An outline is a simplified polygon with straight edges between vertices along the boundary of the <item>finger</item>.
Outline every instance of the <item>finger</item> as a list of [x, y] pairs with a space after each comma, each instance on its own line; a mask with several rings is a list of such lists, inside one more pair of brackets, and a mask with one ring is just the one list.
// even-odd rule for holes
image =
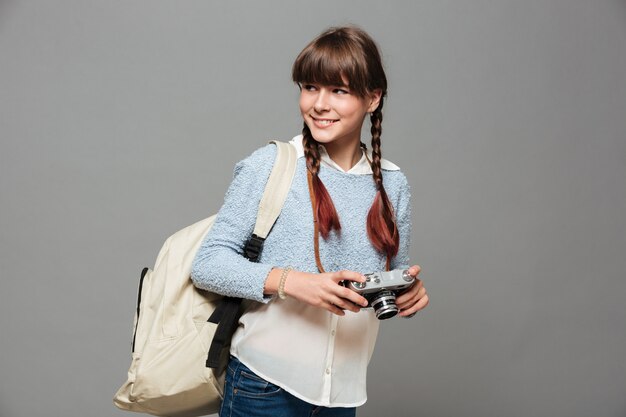
[[345, 299], [343, 299], [339, 297], [334, 296], [329, 299], [329, 303], [343, 310], [348, 310], [356, 313], [360, 311], [360, 307], [354, 303]]
[[414, 265], [410, 267], [408, 271], [411, 276], [416, 277], [419, 273], [421, 271], [421, 267], [418, 265]]
[[421, 285], [417, 285], [410, 290], [412, 291], [408, 291], [396, 299], [397, 304], [415, 303], [418, 299], [426, 294], [426, 289]]
[[400, 305], [401, 304], [405, 304], [415, 297], [423, 287], [423, 283], [418, 279], [411, 287], [404, 292], [397, 296], [396, 304]]
[[368, 301], [362, 296], [356, 292], [348, 288], [340, 287], [336, 295], [340, 298], [345, 299], [354, 304], [358, 306], [365, 307], [368, 305]]
[[428, 295], [424, 295], [410, 310], [412, 309], [416, 312], [421, 310], [426, 307], [429, 303], [429, 299]]
[[403, 302], [399, 304], [397, 303], [398, 307], [402, 309], [406, 309], [409, 308], [415, 304], [426, 295], [426, 289], [422, 287], [416, 294], [405, 302]]
[[403, 310], [399, 313], [399, 316], [404, 317], [410, 316], [411, 315], [421, 310], [426, 307], [429, 303], [429, 300], [428, 295], [426, 295], [420, 299], [417, 303], [410, 308]]
[[337, 282], [344, 280], [354, 281], [359, 282], [365, 282], [365, 276], [362, 274], [354, 271], [342, 270], [343, 271], [339, 271], [332, 274], [332, 278]]
[[345, 316], [345, 312], [337, 306], [330, 303], [325, 303], [321, 306], [326, 309], [332, 313], [337, 315], [340, 316]]

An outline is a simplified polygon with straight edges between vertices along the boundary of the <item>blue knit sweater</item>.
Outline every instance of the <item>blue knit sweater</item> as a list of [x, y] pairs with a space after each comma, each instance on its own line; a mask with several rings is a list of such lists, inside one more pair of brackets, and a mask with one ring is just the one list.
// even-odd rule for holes
[[[276, 155], [276, 145], [268, 144], [241, 161], [235, 166], [233, 179], [213, 226], [202, 243], [192, 265], [191, 278], [196, 286], [219, 294], [266, 302], [272, 298], [263, 295], [265, 279], [273, 267], [281, 268], [290, 266], [297, 270], [308, 272], [318, 272], [315, 260], [313, 243], [314, 237], [313, 218], [307, 182], [305, 157], [298, 158], [295, 176], [282, 211], [266, 240], [258, 263], [251, 262], [241, 255], [246, 241], [253, 232], [259, 203]], [[340, 233], [332, 232], [326, 240], [320, 236], [319, 249], [322, 265], [327, 272], [345, 269], [365, 273], [384, 270], [386, 258], [374, 249], [369, 240], [366, 230], [366, 218], [376, 192], [372, 176], [346, 173], [322, 164], [318, 175], [327, 189], [338, 213], [341, 225]], [[397, 256], [392, 259], [391, 268], [407, 268], [411, 226], [410, 215], [410, 192], [408, 182], [400, 170], [383, 170], [383, 183], [396, 214], [400, 237], [400, 244]]]

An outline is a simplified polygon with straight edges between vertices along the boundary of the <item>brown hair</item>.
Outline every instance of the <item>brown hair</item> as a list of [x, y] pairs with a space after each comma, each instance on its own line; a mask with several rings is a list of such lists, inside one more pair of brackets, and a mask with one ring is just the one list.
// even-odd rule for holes
[[[381, 90], [380, 105], [370, 114], [372, 155], [371, 166], [377, 191], [375, 198], [367, 217], [367, 230], [368, 236], [374, 247], [390, 259], [398, 253], [399, 237], [393, 208], [384, 189], [381, 167], [381, 151], [380, 138], [382, 130], [382, 116], [383, 100], [387, 92], [387, 81], [378, 47], [369, 35], [357, 27], [332, 27], [322, 33], [304, 48], [295, 60], [292, 70], [292, 79], [297, 84], [311, 83], [325, 85], [345, 85], [344, 79], [348, 79], [350, 91], [360, 97], [365, 97], [376, 90]], [[320, 233], [325, 239], [333, 228], [339, 232], [341, 228], [337, 212], [331, 198], [318, 176], [320, 165], [320, 155], [317, 143], [305, 122], [302, 133], [307, 166], [312, 175]], [[366, 149], [366, 145], [361, 143], [362, 148]]]

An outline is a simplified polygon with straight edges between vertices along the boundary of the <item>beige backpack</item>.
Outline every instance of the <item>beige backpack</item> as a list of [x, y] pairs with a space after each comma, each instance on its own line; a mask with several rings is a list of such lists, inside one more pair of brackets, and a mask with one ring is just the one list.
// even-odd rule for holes
[[[178, 231], [166, 240], [157, 257], [154, 269], [144, 268], [139, 285], [137, 309], [135, 314], [131, 361], [127, 379], [114, 396], [114, 404], [121, 409], [161, 416], [190, 417], [217, 413], [223, 397], [224, 373], [228, 358], [228, 345], [237, 322], [240, 299], [233, 299], [199, 289], [193, 285], [190, 276], [191, 264], [200, 245], [213, 223], [214, 215]], [[270, 230], [280, 213], [293, 179], [297, 159], [295, 148], [288, 143], [272, 141], [277, 147], [277, 156], [260, 203], [253, 235], [248, 243], [245, 256], [255, 261]]]

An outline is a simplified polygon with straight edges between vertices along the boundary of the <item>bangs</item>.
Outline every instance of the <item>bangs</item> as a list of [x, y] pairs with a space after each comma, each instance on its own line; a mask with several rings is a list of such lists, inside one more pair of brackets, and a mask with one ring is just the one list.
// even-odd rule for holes
[[299, 55], [294, 63], [292, 70], [292, 79], [295, 83], [302, 84], [310, 83], [331, 86], [346, 86], [354, 94], [361, 97], [365, 97], [370, 89], [367, 83], [368, 75], [367, 61], [360, 50], [354, 48], [344, 39], [337, 37], [322, 37], [309, 44]]

